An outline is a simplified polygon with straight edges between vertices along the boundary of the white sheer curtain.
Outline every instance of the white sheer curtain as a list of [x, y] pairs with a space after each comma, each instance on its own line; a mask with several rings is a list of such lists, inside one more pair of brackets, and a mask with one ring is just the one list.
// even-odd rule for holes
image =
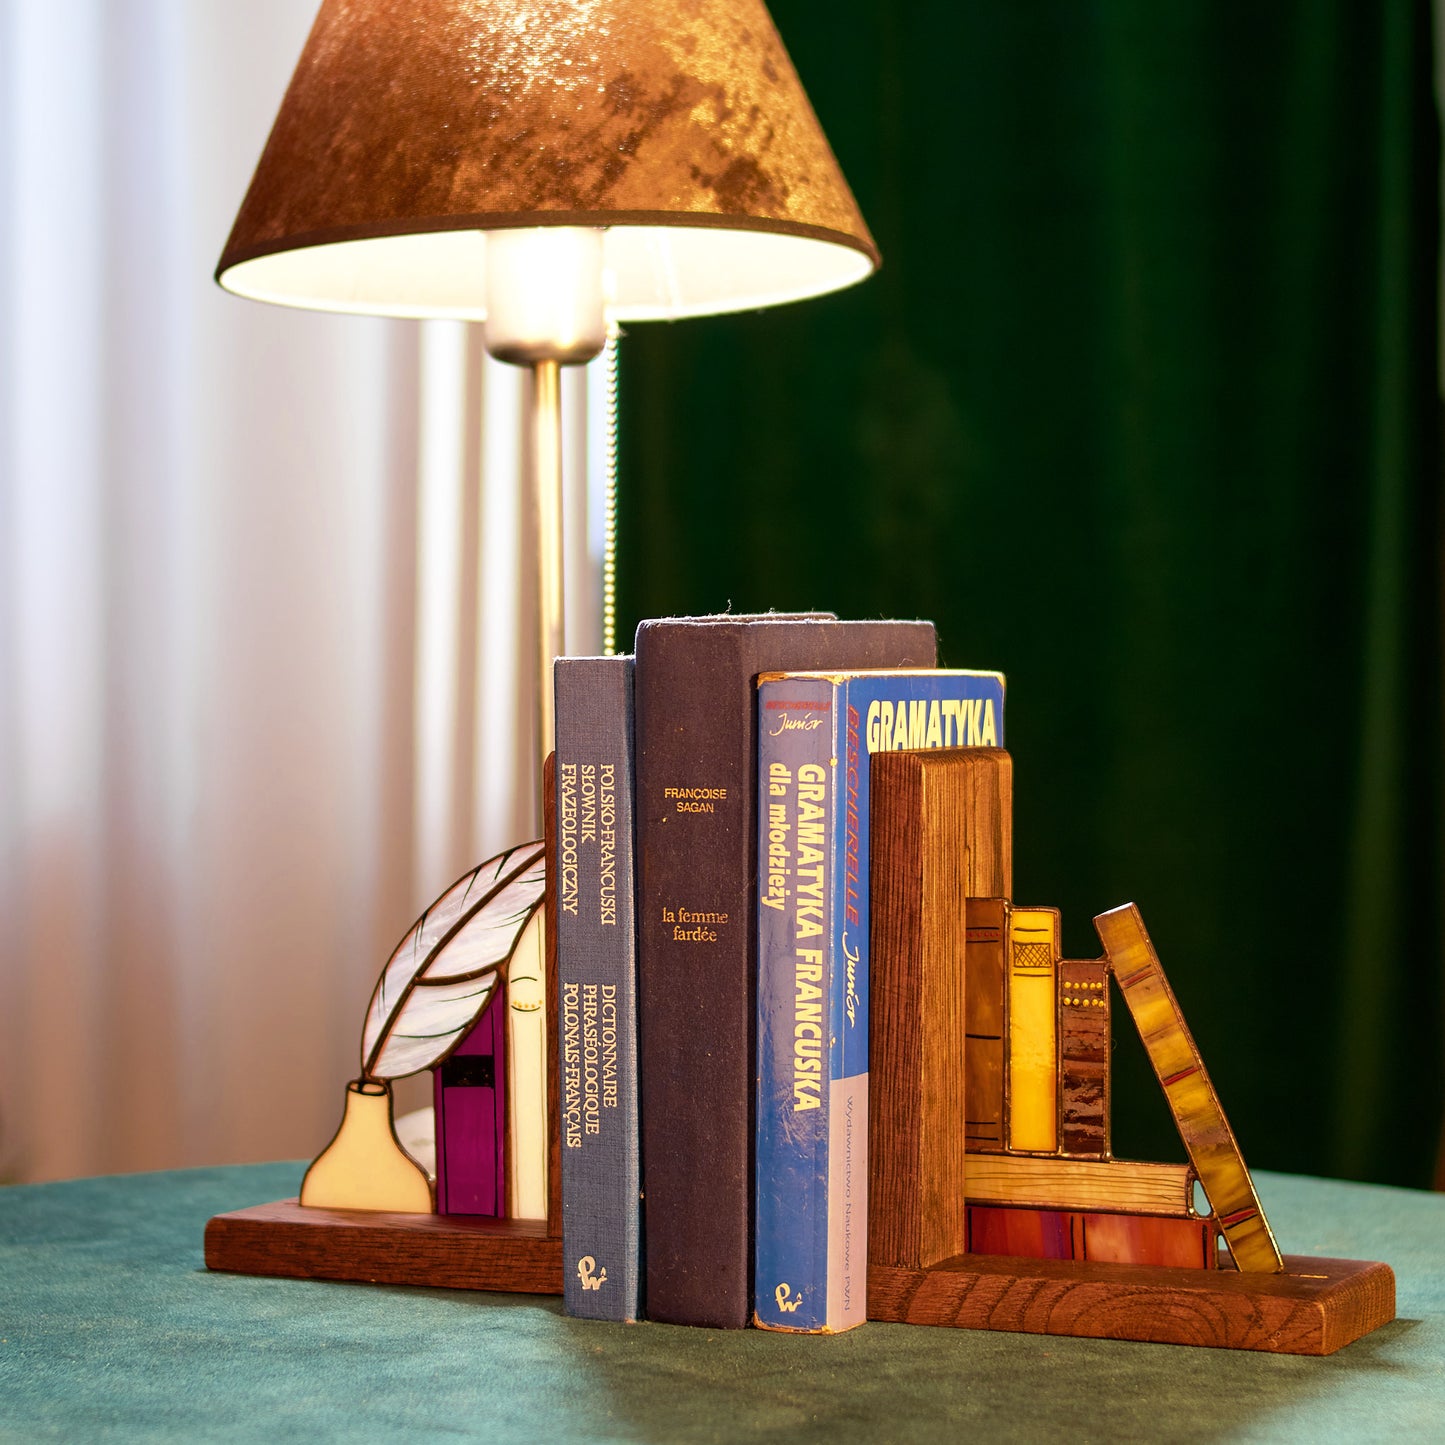
[[[530, 832], [531, 649], [518, 601], [527, 543], [514, 489], [521, 376], [484, 360], [468, 328], [325, 317], [244, 303], [218, 291], [209, 277], [312, 16], [314, 0], [258, 0], [246, 7], [188, 0], [10, 0], [0, 14], [0, 841], [0, 1178], [44, 1179], [82, 1173], [312, 1155], [330, 1136], [354, 1062], [361, 1012], [382, 960], [415, 914], [459, 871]], [[571, 537], [572, 649], [595, 649], [595, 527]], [[585, 385], [568, 377], [574, 438], [585, 436]], [[574, 465], [574, 511], [585, 510], [581, 465]]]

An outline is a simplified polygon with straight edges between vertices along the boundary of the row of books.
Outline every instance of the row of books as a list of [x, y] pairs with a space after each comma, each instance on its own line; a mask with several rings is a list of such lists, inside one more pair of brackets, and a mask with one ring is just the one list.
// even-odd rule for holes
[[557, 661], [557, 886], [564, 1274], [566, 1308], [581, 1316], [731, 1327], [838, 1330], [864, 1319], [867, 1257], [868, 823], [870, 754], [888, 749], [1002, 745], [1004, 689], [1000, 674], [938, 671], [932, 624], [771, 615], [647, 621], [638, 629], [635, 657]]

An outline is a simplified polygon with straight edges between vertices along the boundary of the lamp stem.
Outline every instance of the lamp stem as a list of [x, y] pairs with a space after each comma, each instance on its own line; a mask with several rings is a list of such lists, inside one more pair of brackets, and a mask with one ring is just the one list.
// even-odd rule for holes
[[565, 651], [564, 616], [562, 465], [560, 365], [556, 359], [545, 359], [532, 362], [531, 453], [532, 495], [537, 551], [537, 638], [539, 669], [538, 704], [538, 820], [542, 820], [542, 768], [554, 745], [553, 660]]
[[604, 656], [616, 655], [616, 579], [618, 468], [618, 416], [619, 332], [615, 326], [610, 332], [603, 356], [605, 399], [605, 450], [604, 549], [602, 563], [602, 645]]

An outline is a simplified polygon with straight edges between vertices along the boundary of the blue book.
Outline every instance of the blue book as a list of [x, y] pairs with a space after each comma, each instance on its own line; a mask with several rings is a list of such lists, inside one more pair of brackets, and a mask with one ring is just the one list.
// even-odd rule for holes
[[926, 747], [1003, 746], [1004, 679], [998, 672], [920, 671], [764, 674], [759, 679], [758, 1022], [754, 1319], [761, 1328], [836, 1333], [866, 1319], [868, 1167], [869, 757], [873, 752]]
[[633, 670], [631, 657], [559, 658], [555, 665], [557, 856], [556, 900], [562, 1184], [564, 1303], [570, 1316], [618, 1321], [638, 1319], [640, 1298], [640, 1157], [637, 1072], [637, 1025], [634, 861]]

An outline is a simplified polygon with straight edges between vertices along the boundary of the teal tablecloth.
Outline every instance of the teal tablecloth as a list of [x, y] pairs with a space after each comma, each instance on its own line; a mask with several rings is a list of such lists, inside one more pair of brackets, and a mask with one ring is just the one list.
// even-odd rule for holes
[[774, 1442], [965, 1440], [1200, 1440], [1445, 1439], [1445, 1196], [1276, 1175], [1257, 1175], [1266, 1209], [1286, 1252], [1386, 1260], [1397, 1272], [1399, 1320], [1328, 1359], [872, 1324], [836, 1338], [592, 1324], [565, 1318], [556, 1299], [210, 1275], [202, 1266], [202, 1230], [211, 1214], [296, 1193], [300, 1166], [269, 1165], [97, 1179], [0, 1189], [0, 1440], [483, 1440], [499, 1442], [760, 1440]]

